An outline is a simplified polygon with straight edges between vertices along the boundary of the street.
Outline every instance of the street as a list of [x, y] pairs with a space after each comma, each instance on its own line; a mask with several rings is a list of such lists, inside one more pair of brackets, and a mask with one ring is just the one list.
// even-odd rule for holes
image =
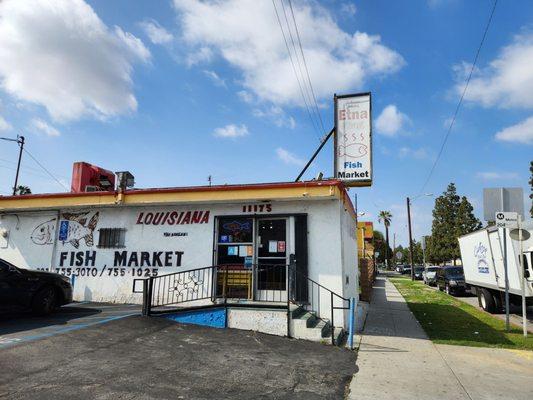
[[[521, 309], [522, 308], [510, 305], [510, 323], [515, 325], [522, 328], [522, 314]], [[463, 295], [459, 295], [455, 296], [456, 298], [480, 309], [483, 309], [479, 306], [477, 297], [472, 295], [467, 294]], [[529, 306], [531, 307], [527, 307], [527, 312], [526, 314], [528, 323], [527, 328], [529, 332], [533, 333], [533, 307]], [[491, 314], [498, 318], [505, 321], [505, 313]]]

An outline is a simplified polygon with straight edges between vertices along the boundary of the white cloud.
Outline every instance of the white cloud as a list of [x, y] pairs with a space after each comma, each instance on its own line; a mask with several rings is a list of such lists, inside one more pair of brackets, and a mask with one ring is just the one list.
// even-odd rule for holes
[[509, 172], [478, 172], [476, 176], [484, 180], [515, 180], [519, 178], [519, 176], [517, 173]]
[[500, 141], [519, 143], [533, 145], [533, 116], [515, 125], [506, 128], [496, 133], [495, 138]]
[[1, 115], [0, 118], [0, 132], [5, 131], [7, 131], [11, 129], [12, 127]]
[[145, 20], [139, 24], [153, 44], [165, 44], [170, 43], [173, 39], [173, 35], [170, 33], [155, 20]]
[[220, 77], [216, 72], [208, 70], [204, 70], [203, 72], [215, 85], [216, 86], [222, 87], [226, 87], [226, 83], [224, 79], [220, 78]]
[[132, 71], [134, 62], [150, 60], [150, 53], [141, 40], [117, 26], [111, 29], [105, 25], [91, 7], [82, 0], [27, 1], [4, 0], [0, 4], [0, 88], [18, 99], [44, 106], [54, 120], [61, 121], [75, 120], [87, 116], [106, 118], [137, 110], [137, 102], [132, 89]]
[[60, 136], [60, 132], [55, 128], [43, 120], [38, 118], [36, 118], [31, 121], [30, 125], [30, 129], [39, 134], [45, 134], [46, 136], [55, 137]]
[[404, 114], [399, 111], [396, 106], [391, 104], [391, 105], [386, 106], [376, 120], [376, 126], [377, 132], [382, 134], [386, 136], [394, 136], [400, 132], [405, 123], [409, 122], [409, 118]]
[[254, 95], [249, 92], [245, 90], [240, 90], [242, 91], [237, 92], [238, 97], [243, 101], [250, 104], [253, 102], [254, 102]]
[[[181, 32], [181, 39], [189, 49], [187, 63], [210, 61], [217, 55], [241, 72], [240, 81], [246, 90], [256, 95], [259, 100], [271, 102], [279, 106], [290, 105], [303, 105], [298, 85], [287, 52], [272, 3], [268, 1], [235, 0], [217, 1], [174, 0], [174, 6], [178, 15]], [[379, 36], [357, 31], [353, 34], [345, 32], [337, 25], [329, 11], [314, 2], [295, 2], [294, 11], [312, 82], [318, 99], [331, 99], [333, 94], [361, 88], [369, 77], [394, 73], [406, 63], [398, 53], [383, 45]]]
[[215, 129], [213, 134], [217, 137], [228, 138], [236, 138], [246, 136], [250, 133], [249, 132], [246, 125], [242, 124], [238, 126], [234, 124], [230, 124], [223, 127]]
[[272, 120], [277, 127], [286, 127], [292, 129], [296, 128], [296, 121], [292, 116], [288, 116], [282, 108], [274, 105], [262, 109], [258, 108], [253, 110], [252, 113], [255, 116], [261, 118], [267, 118]]
[[[466, 100], [488, 107], [511, 108], [522, 108], [529, 109], [533, 108], [533, 73], [533, 33], [528, 32], [514, 36], [512, 43], [502, 49], [497, 58], [491, 61], [488, 66], [475, 72], [465, 96]], [[464, 86], [464, 80], [460, 79], [455, 88], [458, 93], [462, 93]], [[456, 65], [455, 69], [465, 69]]]
[[398, 156], [401, 158], [409, 157], [421, 160], [422, 159], [426, 159], [430, 156], [427, 150], [423, 148], [413, 149], [415, 148], [405, 147], [401, 147], [398, 151]]
[[342, 3], [340, 9], [341, 14], [345, 15], [346, 16], [353, 17], [356, 13], [357, 9], [354, 3]]
[[287, 150], [280, 147], [276, 149], [276, 153], [279, 159], [285, 163], [288, 164], [296, 165], [300, 166], [305, 164], [304, 160], [299, 158], [295, 155]]

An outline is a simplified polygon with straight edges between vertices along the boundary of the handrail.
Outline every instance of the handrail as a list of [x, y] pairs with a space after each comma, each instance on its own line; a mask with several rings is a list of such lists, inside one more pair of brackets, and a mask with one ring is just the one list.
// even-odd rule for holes
[[[303, 309], [314, 314], [316, 318], [330, 325], [332, 345], [335, 345], [335, 310], [350, 310], [351, 300], [342, 296], [312, 279], [302, 272], [297, 271], [294, 264], [255, 264], [252, 269], [234, 265], [215, 265], [181, 271], [140, 279], [134, 279], [133, 286], [133, 293], [142, 293], [136, 289], [136, 282], [143, 281], [143, 315], [150, 315], [153, 307], [162, 307], [200, 300], [209, 300], [215, 304], [218, 299], [223, 300], [224, 307], [228, 307], [228, 298], [232, 299], [233, 291], [245, 286], [244, 281], [248, 286], [247, 298], [264, 302], [285, 302], [279, 293], [277, 297], [275, 292], [282, 292], [283, 289], [254, 289], [274, 292], [270, 297], [255, 298], [255, 291], [251, 296], [251, 277], [242, 276], [230, 277], [231, 271], [240, 275], [244, 272], [257, 275], [259, 267], [267, 271], [271, 268], [281, 269], [273, 273], [280, 274], [270, 283], [279, 284], [280, 288], [285, 287], [287, 297], [286, 301], [287, 315], [287, 335], [291, 337], [290, 324], [291, 315], [290, 304], [294, 304]], [[224, 274], [222, 282], [219, 278], [219, 273]], [[329, 297], [329, 307], [324, 299]], [[336, 301], [341, 302], [341, 306], [334, 305]], [[330, 320], [326, 319], [328, 308]], [[325, 307], [326, 313], [320, 312]]]

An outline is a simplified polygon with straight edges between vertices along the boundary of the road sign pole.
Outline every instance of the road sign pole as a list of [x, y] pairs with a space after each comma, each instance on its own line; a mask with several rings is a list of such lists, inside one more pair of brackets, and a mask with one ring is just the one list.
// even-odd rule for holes
[[503, 260], [504, 264], [505, 284], [505, 308], [506, 320], [505, 318], [506, 324], [506, 330], [508, 333], [510, 329], [509, 314], [509, 286], [508, 273], [507, 250], [507, 239], [506, 237], [507, 229], [503, 227]]
[[524, 266], [523, 245], [522, 243], [523, 239], [522, 234], [521, 219], [521, 215], [518, 218], [518, 231], [519, 237], [520, 253], [519, 264], [521, 268], [521, 280], [522, 302], [522, 316], [523, 334], [526, 339], [528, 334], [527, 327], [527, 314], [525, 294], [525, 271]]

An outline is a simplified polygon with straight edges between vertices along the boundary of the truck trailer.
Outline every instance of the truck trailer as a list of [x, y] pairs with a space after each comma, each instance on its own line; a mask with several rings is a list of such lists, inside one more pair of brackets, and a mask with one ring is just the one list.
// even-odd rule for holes
[[[505, 274], [503, 254], [504, 230], [496, 227], [488, 227], [463, 236], [458, 238], [466, 283], [477, 296], [480, 306], [486, 311], [492, 313], [502, 312], [505, 305]], [[509, 229], [505, 229], [507, 254], [507, 263], [509, 287], [509, 302], [520, 307], [522, 292], [521, 280], [524, 273], [524, 288], [527, 305], [533, 305], [533, 268], [532, 264], [533, 240], [533, 228], [530, 224], [522, 228], [529, 233], [527, 240], [522, 241], [523, 261], [523, 275], [521, 270], [520, 255], [520, 242], [512, 238]]]

